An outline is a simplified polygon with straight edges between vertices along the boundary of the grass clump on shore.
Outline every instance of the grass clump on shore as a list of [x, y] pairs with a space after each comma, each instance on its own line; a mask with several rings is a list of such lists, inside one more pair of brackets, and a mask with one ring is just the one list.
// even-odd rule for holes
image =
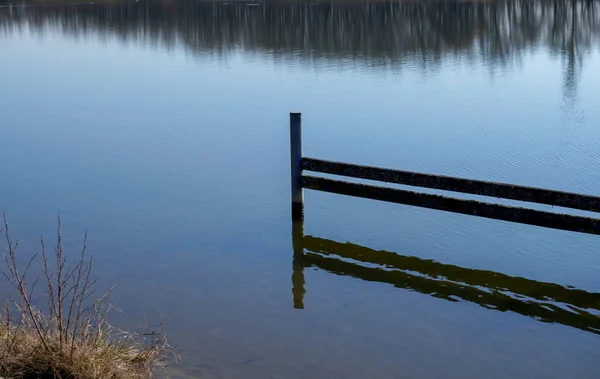
[[[3, 279], [8, 281], [14, 290], [8, 295], [0, 316], [0, 377], [18, 379], [48, 378], [57, 379], [119, 379], [123, 378], [140, 379], [151, 378], [154, 369], [163, 367], [173, 352], [167, 343], [163, 333], [129, 333], [117, 330], [108, 324], [106, 318], [110, 308], [107, 295], [94, 298], [94, 285], [96, 281], [91, 275], [92, 260], [86, 258], [87, 234], [84, 240], [83, 247], [73, 266], [69, 266], [61, 244], [60, 217], [58, 221], [57, 242], [52, 255], [48, 255], [42, 237], [41, 244], [41, 255], [34, 255], [25, 265], [16, 263], [22, 261], [17, 255], [18, 241], [13, 243], [10, 237], [6, 215], [3, 215], [3, 226], [0, 231], [6, 242], [6, 250], [3, 256]], [[34, 263], [40, 263], [41, 274], [32, 280], [28, 277], [29, 271]], [[38, 284], [44, 297], [36, 297]], [[46, 306], [40, 307], [38, 299], [42, 299]]]

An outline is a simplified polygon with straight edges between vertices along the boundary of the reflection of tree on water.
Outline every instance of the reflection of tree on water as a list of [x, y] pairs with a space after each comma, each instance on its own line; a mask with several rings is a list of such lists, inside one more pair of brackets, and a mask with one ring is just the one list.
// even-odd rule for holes
[[[563, 66], [563, 100], [567, 111], [572, 111], [576, 106], [578, 98], [578, 84], [582, 63], [582, 53], [578, 42], [583, 37], [579, 35], [578, 24], [579, 20], [582, 16], [582, 7], [588, 7], [592, 4], [588, 2], [581, 4], [574, 2], [570, 4], [564, 3], [560, 5], [560, 14], [565, 20], [565, 26], [568, 31], [562, 40], [561, 55]], [[559, 37], [561, 33], [557, 33]]]
[[284, 59], [303, 60], [350, 60], [360, 63], [400, 67], [409, 57], [411, 62], [419, 62], [423, 68], [439, 64], [443, 59], [484, 60], [491, 65], [505, 65], [521, 59], [529, 49], [541, 46], [566, 57], [568, 70], [565, 76], [565, 95], [572, 98], [577, 89], [577, 77], [583, 57], [580, 53], [600, 44], [599, 3], [592, 1], [518, 1], [474, 3], [453, 2], [375, 3], [293, 3], [268, 2], [255, 7], [238, 2], [222, 3], [174, 0], [162, 2], [144, 0], [82, 6], [30, 7], [7, 16], [7, 10], [0, 10], [4, 15], [3, 28], [25, 22], [37, 30], [50, 26], [69, 34], [96, 33], [103, 35], [115, 34], [125, 41], [131, 40], [172, 46], [180, 43], [192, 52], [222, 52], [235, 48], [264, 53]]

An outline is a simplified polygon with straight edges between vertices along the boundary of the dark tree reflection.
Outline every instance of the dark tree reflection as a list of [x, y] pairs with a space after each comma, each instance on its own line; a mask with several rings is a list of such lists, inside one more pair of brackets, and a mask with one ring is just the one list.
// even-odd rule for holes
[[351, 60], [358, 63], [399, 67], [406, 61], [417, 62], [425, 69], [437, 65], [446, 59], [483, 60], [490, 68], [520, 61], [531, 49], [544, 48], [565, 62], [564, 84], [566, 97], [574, 97], [577, 90], [577, 78], [585, 53], [600, 46], [600, 3], [588, 0], [574, 1], [561, 0], [477, 2], [349, 2], [267, 2], [263, 3], [183, 1], [179, 0], [159, 1], [141, 0], [89, 5], [14, 7], [5, 7], [0, 10], [0, 24], [4, 33], [24, 25], [40, 31], [47, 27], [57, 28], [68, 34], [79, 35], [85, 34], [114, 35], [125, 41], [135, 41], [172, 47], [180, 45], [195, 53], [222, 53], [234, 48], [273, 55], [279, 59], [338, 60]]

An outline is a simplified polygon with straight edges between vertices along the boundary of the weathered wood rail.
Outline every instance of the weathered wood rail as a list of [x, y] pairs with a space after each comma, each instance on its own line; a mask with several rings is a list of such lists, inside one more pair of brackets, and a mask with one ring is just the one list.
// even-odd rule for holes
[[402, 189], [342, 181], [328, 178], [303, 175], [303, 171], [308, 171], [417, 187], [469, 194], [548, 205], [593, 212], [600, 212], [600, 197], [532, 187], [421, 173], [323, 160], [302, 156], [301, 113], [290, 113], [292, 217], [295, 221], [304, 217], [304, 203], [303, 188], [308, 189], [384, 201], [506, 221], [583, 233], [600, 234], [600, 219], [596, 218], [526, 208], [451, 197]]

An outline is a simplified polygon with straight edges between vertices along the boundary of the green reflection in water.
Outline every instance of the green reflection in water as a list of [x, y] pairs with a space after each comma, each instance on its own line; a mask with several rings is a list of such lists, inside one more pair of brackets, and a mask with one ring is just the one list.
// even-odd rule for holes
[[592, 293], [580, 289], [568, 288], [557, 284], [536, 281], [520, 277], [515, 277], [492, 271], [472, 269], [374, 249], [350, 243], [343, 243], [311, 236], [304, 236], [302, 223], [298, 222], [293, 224], [293, 236], [294, 258], [292, 282], [293, 286], [294, 306], [299, 309], [303, 308], [305, 289], [304, 268], [315, 267], [333, 274], [348, 276], [368, 281], [393, 284], [395, 287], [407, 289], [451, 301], [468, 301], [489, 309], [515, 312], [543, 322], [558, 323], [594, 333], [600, 334], [600, 293]]

